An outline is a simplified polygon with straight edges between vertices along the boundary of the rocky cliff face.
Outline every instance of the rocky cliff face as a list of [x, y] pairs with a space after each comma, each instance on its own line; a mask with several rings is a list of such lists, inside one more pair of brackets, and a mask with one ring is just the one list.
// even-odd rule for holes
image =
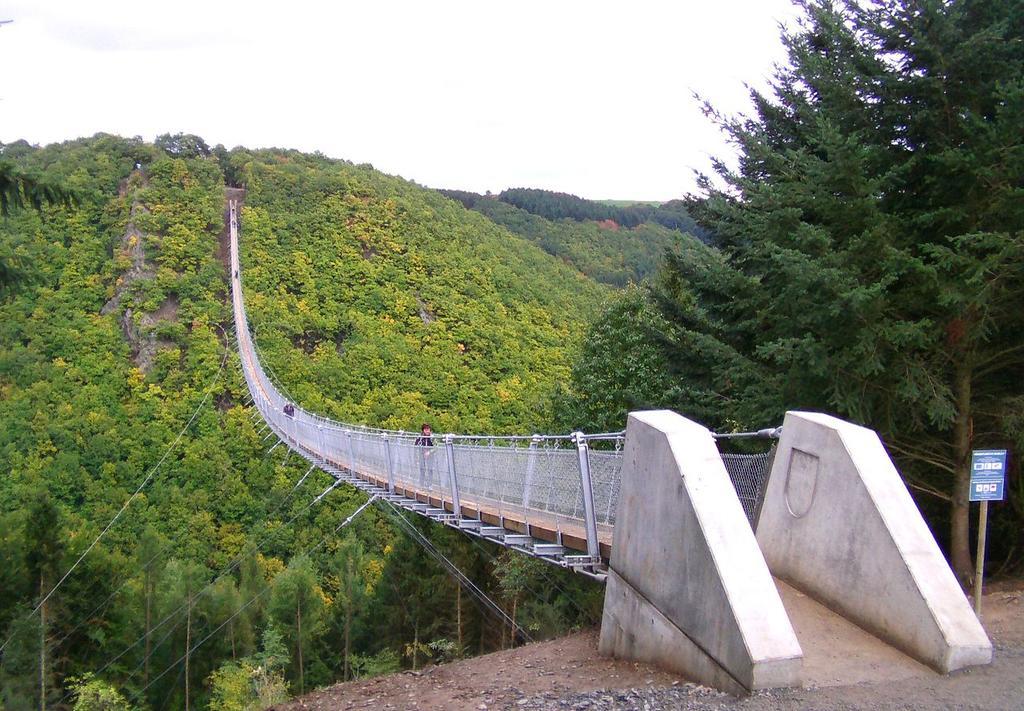
[[[173, 341], [157, 337], [157, 327], [160, 322], [177, 322], [178, 299], [174, 296], [168, 296], [156, 311], [149, 313], [124, 305], [125, 297], [136, 291], [141, 284], [155, 278], [156, 274], [155, 266], [147, 257], [145, 246], [145, 235], [138, 229], [133, 218], [128, 223], [115, 253], [116, 258], [127, 259], [131, 265], [118, 279], [113, 297], [105, 303], [100, 312], [103, 316], [121, 311], [120, 322], [125, 338], [131, 346], [133, 360], [141, 372], [148, 374], [153, 366], [155, 356], [160, 349], [175, 347]], [[135, 171], [130, 178], [122, 183], [120, 191], [122, 197], [126, 197], [132, 183], [145, 185], [145, 177], [142, 171]], [[138, 200], [134, 200], [131, 209], [131, 218], [148, 209]]]

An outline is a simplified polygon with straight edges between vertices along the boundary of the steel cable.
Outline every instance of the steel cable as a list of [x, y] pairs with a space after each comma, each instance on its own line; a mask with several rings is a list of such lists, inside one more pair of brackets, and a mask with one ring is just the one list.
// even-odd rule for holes
[[[26, 617], [31, 617], [46, 603], [97, 544], [107, 533], [135, 499], [152, 479], [182, 438], [188, 429], [198, 416], [212, 393], [212, 389], [222, 373], [227, 360], [228, 353], [226, 351], [217, 371], [207, 388], [199, 404], [185, 424], [157, 462], [150, 470], [145, 478], [110, 521], [94, 539], [74, 563], [36, 605]], [[0, 647], [1, 655], [14, 636], [13, 632]]]

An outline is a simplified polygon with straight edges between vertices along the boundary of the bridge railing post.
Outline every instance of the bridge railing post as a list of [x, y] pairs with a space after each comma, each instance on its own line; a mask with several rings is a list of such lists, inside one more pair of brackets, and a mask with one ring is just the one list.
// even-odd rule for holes
[[539, 435], [536, 434], [531, 437], [531, 442], [529, 446], [527, 465], [523, 485], [523, 505], [524, 511], [530, 507], [531, 503], [533, 481], [538, 457], [538, 449], [541, 439]]
[[327, 465], [326, 446], [322, 424], [318, 423], [317, 426], [317, 447], [318, 449], [317, 454], [322, 461]]
[[461, 504], [454, 455], [454, 442], [451, 433], [444, 435], [444, 444], [446, 451], [447, 464], [450, 492], [452, 497], [453, 507], [453, 512], [456, 516], [461, 517]]
[[588, 443], [583, 432], [577, 431], [573, 436], [577, 449], [580, 473], [588, 554], [595, 563], [600, 560], [600, 549], [598, 537], [596, 515], [593, 492]]
[[355, 465], [355, 460], [353, 444], [353, 439], [351, 430], [345, 430], [345, 434], [346, 438], [349, 461], [349, 470], [352, 475], [356, 474]]
[[395, 490], [395, 477], [390, 440], [388, 436], [384, 434], [383, 441], [385, 449], [385, 454], [389, 487], [389, 491], [394, 494]]

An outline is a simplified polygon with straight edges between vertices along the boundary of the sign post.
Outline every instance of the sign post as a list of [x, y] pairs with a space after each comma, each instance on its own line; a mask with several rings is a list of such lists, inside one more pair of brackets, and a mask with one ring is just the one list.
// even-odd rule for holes
[[977, 501], [981, 502], [978, 533], [976, 561], [976, 576], [974, 590], [974, 612], [980, 616], [988, 511], [988, 502], [994, 500], [1002, 500], [1004, 496], [1004, 485], [1007, 450], [973, 450], [972, 455], [969, 501]]

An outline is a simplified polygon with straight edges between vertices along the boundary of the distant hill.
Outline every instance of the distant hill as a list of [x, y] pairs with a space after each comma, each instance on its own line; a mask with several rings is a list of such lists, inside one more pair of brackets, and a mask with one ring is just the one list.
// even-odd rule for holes
[[661, 201], [625, 200], [611, 199], [602, 199], [593, 201], [602, 204], [614, 207], [629, 207], [633, 206], [658, 207], [665, 203]]
[[659, 204], [635, 202], [617, 205], [617, 201], [592, 201], [569, 194], [537, 189], [515, 188], [503, 191], [498, 195], [498, 199], [542, 217], [553, 220], [565, 218], [581, 221], [588, 220], [598, 221], [611, 220], [624, 227], [634, 227], [646, 222], [652, 222], [674, 230], [689, 233], [704, 241], [706, 234], [688, 214], [682, 201], [676, 200]]
[[439, 190], [442, 194], [463, 204], [466, 208], [479, 212], [503, 227], [538, 244], [546, 251], [563, 259], [596, 281], [618, 287], [642, 280], [655, 270], [666, 249], [691, 236], [701, 239], [707, 234], [697, 226], [679, 200], [664, 204], [604, 201], [590, 201], [568, 194], [532, 189], [505, 190], [495, 196], [457, 190]]
[[[14, 210], [0, 221], [0, 261], [18, 275], [0, 295], [0, 642], [0, 709], [70, 708], [73, 684], [131, 697], [138, 708], [184, 708], [186, 692], [193, 708], [253, 708], [253, 676], [276, 694], [327, 684], [346, 676], [342, 651], [351, 643], [350, 667], [361, 675], [398, 669], [411, 645], [430, 658], [425, 641], [466, 639], [452, 655], [491, 651], [504, 645], [504, 629], [464, 599], [442, 570], [372, 507], [341, 536], [337, 527], [365, 497], [343, 486], [310, 507], [333, 479], [278, 447], [255, 422], [232, 352], [226, 264], [225, 187], [243, 198], [241, 260], [250, 322], [265, 363], [297, 402], [347, 421], [409, 429], [429, 420], [438, 431], [545, 432], [552, 391], [565, 384], [586, 323], [611, 291], [527, 240], [435, 193], [365, 167], [292, 151], [211, 148], [196, 135], [167, 136], [152, 142], [99, 135], [40, 148], [21, 142], [0, 147], [0, 163], [75, 192], [78, 204]], [[518, 618], [537, 638], [573, 627], [600, 608], [600, 588], [552, 569], [543, 599], [518, 606]], [[489, 552], [447, 528], [425, 530], [480, 586], [497, 598], [509, 574], [521, 581], [524, 568], [492, 565]], [[341, 572], [357, 582], [358, 600], [350, 616], [338, 592]], [[81, 556], [81, 564], [33, 616], [38, 598]], [[87, 547], [128, 500], [131, 504], [90, 551]], [[341, 545], [358, 565], [340, 566]], [[302, 630], [291, 623], [301, 608]]]

